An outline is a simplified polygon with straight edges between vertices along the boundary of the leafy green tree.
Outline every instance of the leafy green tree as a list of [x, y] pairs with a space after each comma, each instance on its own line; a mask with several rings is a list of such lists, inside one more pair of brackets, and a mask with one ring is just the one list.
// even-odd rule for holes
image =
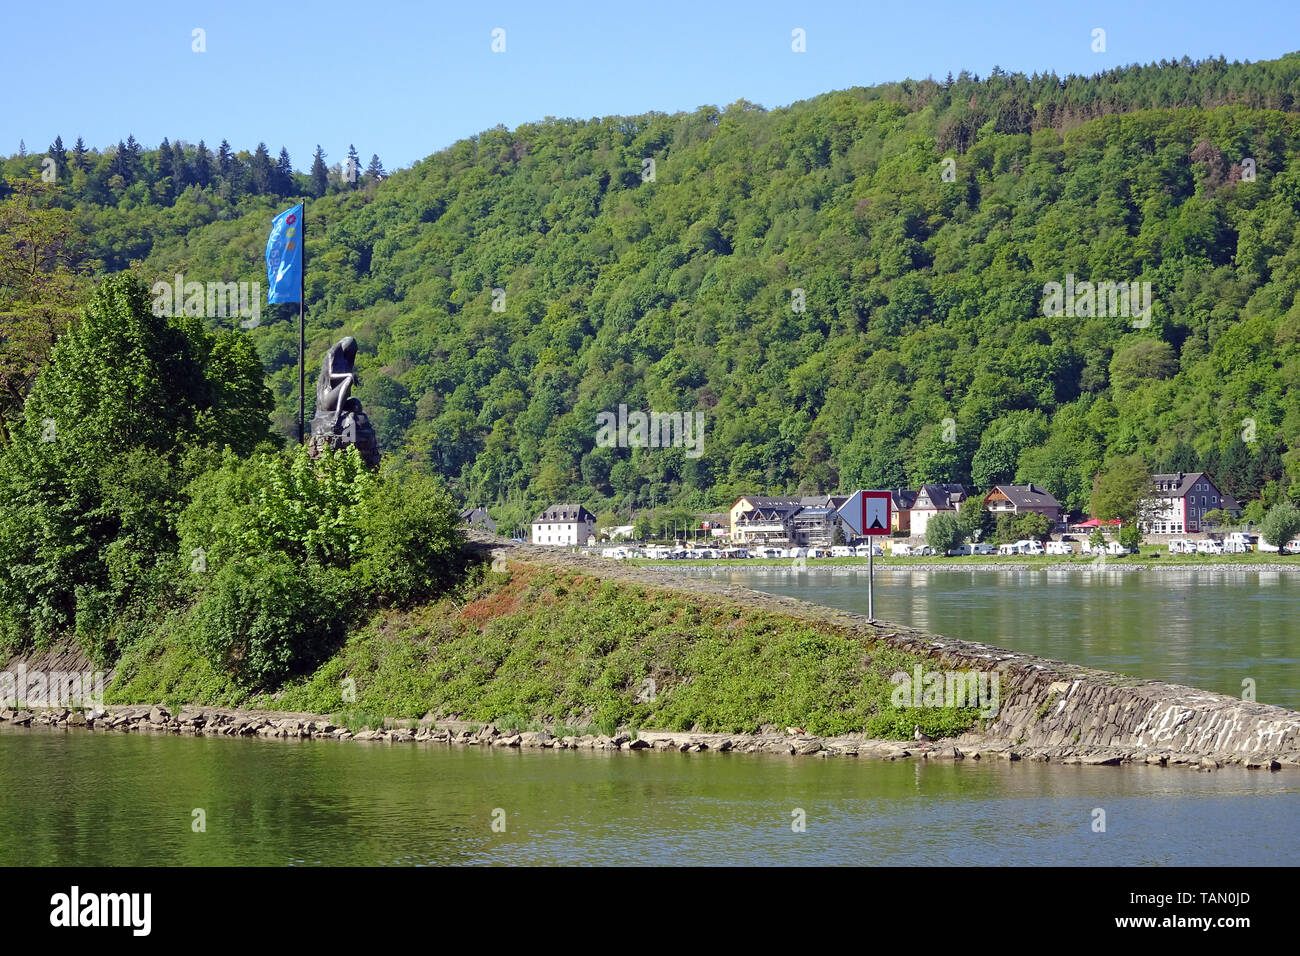
[[1300, 509], [1290, 502], [1281, 502], [1269, 510], [1260, 526], [1260, 534], [1267, 543], [1279, 548], [1285, 547], [1287, 543], [1300, 535]]
[[1035, 512], [1024, 512], [1015, 516], [1012, 525], [1012, 533], [1017, 536], [1017, 540], [1022, 539], [1043, 540], [1049, 535], [1053, 526], [1053, 521], [1043, 514]]
[[988, 539], [995, 527], [995, 517], [985, 506], [983, 495], [972, 495], [961, 502], [958, 509], [958, 520], [964, 540], [980, 541]]
[[0, 457], [0, 627], [9, 645], [41, 644], [76, 630], [95, 652], [107, 651], [100, 642], [116, 617], [153, 595], [154, 576], [172, 565], [176, 517], [183, 503], [182, 488], [206, 462], [205, 451], [227, 446], [240, 455], [271, 439], [267, 416], [271, 403], [256, 353], [247, 339], [234, 332], [208, 333], [197, 318], [154, 316], [147, 290], [129, 273], [109, 278], [96, 289], [82, 318], [59, 339], [27, 398], [23, 422]]
[[1140, 524], [1134, 523], [1130, 523], [1121, 527], [1118, 534], [1119, 543], [1124, 547], [1130, 549], [1135, 549], [1140, 547], [1143, 541], [1143, 537]]
[[82, 292], [81, 274], [85, 266], [85, 241], [75, 223], [73, 214], [58, 205], [56, 187], [30, 179], [16, 182], [12, 196], [0, 201], [0, 438], [7, 441], [37, 373], [48, 358], [52, 347], [71, 321]]
[[965, 540], [958, 517], [954, 514], [949, 512], [939, 512], [927, 521], [925, 533], [926, 542], [938, 555], [943, 555], [962, 544]]
[[1227, 524], [1231, 521], [1231, 516], [1225, 511], [1221, 509], [1213, 509], [1204, 513], [1201, 520], [1202, 525], [1209, 527], [1221, 527]]
[[1136, 520], [1153, 492], [1151, 474], [1141, 457], [1133, 455], [1112, 460], [1106, 468], [1098, 474], [1094, 482], [1091, 504], [1092, 516], [1104, 521], [1119, 519], [1125, 522]]

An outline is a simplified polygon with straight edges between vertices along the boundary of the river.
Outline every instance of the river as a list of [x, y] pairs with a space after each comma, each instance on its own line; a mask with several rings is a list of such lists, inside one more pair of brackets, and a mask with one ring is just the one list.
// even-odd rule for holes
[[[1300, 569], [1294, 572], [1203, 569], [1134, 571], [1046, 570], [1040, 569], [910, 572], [876, 568], [875, 616], [954, 638], [973, 640], [1053, 659], [1240, 696], [1244, 681], [1251, 680], [1258, 701], [1300, 710]], [[782, 567], [676, 568], [672, 570], [862, 613], [867, 611], [867, 572], [826, 568], [795, 571]]]
[[[108, 732], [0, 729], [0, 865], [393, 865], [620, 864], [1129, 865], [1290, 864], [1296, 860], [1300, 775], [1227, 769], [1212, 773], [1149, 767], [1072, 767], [1023, 762], [964, 761], [956, 764], [651, 752], [530, 751], [309, 741], [128, 735]], [[204, 832], [194, 832], [195, 810], [203, 810]], [[1106, 831], [1093, 831], [1101, 810]]]

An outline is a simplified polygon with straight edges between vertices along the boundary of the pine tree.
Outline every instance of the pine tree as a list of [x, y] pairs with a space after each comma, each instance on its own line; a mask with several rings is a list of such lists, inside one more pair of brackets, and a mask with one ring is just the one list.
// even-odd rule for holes
[[286, 148], [282, 147], [276, 165], [276, 177], [277, 181], [276, 190], [280, 195], [291, 195], [294, 191], [293, 170], [291, 160]]
[[77, 169], [84, 170], [88, 166], [87, 157], [88, 151], [85, 146], [82, 137], [79, 136], [74, 146], [72, 165]]
[[218, 167], [219, 172], [224, 178], [229, 176], [232, 164], [232, 156], [231, 149], [227, 141], [223, 139], [220, 144], [217, 155]]
[[56, 135], [56, 138], [49, 148], [48, 153], [49, 157], [53, 159], [55, 163], [55, 172], [56, 176], [61, 177], [64, 175], [67, 167], [67, 154], [60, 136]]
[[[171, 147], [169, 141], [165, 136], [158, 149], [157, 164], [157, 181], [170, 175], [171, 159]], [[168, 194], [169, 198], [174, 197], [176, 191], [176, 184], [173, 179]]]
[[354, 145], [350, 144], [349, 148], [347, 162], [343, 165], [343, 180], [352, 188], [357, 188], [358, 183], [361, 172], [361, 165], [359, 159], [359, 155]]
[[112, 158], [109, 169], [111, 175], [121, 177], [123, 183], [129, 184], [131, 179], [129, 155], [125, 144], [119, 139], [116, 151]]
[[170, 168], [176, 194], [181, 193], [193, 181], [181, 141], [173, 144], [170, 160]]
[[367, 178], [372, 182], [376, 182], [386, 177], [386, 173], [377, 154], [373, 154], [366, 171]]
[[265, 143], [259, 142], [253, 155], [250, 167], [251, 186], [253, 194], [264, 195], [273, 192], [275, 183], [275, 170]]
[[202, 138], [197, 146], [194, 166], [195, 180], [201, 188], [207, 188], [211, 179], [211, 158]]
[[318, 143], [310, 173], [312, 195], [317, 198], [323, 197], [328, 186], [328, 172], [325, 162], [325, 154]]
[[19, 147], [19, 151], [18, 153], [19, 157], [26, 157], [27, 153], [25, 143], [21, 138], [20, 140]]

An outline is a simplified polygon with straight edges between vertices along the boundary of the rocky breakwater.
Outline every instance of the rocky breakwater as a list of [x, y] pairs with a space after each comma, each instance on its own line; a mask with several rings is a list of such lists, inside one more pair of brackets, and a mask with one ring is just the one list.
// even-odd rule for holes
[[885, 622], [870, 622], [862, 615], [663, 570], [633, 567], [618, 562], [494, 538], [474, 532], [471, 545], [489, 560], [557, 565], [605, 579], [700, 593], [857, 633], [867, 642], [882, 642], [927, 660], [927, 670], [941, 675], [996, 671], [1000, 692], [999, 707], [978, 730], [939, 744], [1021, 759], [1054, 759], [1069, 763], [1116, 763], [1189, 764], [1208, 769], [1231, 764], [1254, 768], [1300, 768], [1300, 712], [1164, 682], [1134, 678], [1016, 652], [984, 644], [948, 638]]

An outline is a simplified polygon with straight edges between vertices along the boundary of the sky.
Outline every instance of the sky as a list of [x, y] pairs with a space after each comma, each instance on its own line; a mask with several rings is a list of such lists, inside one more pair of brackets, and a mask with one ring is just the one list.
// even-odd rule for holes
[[[984, 76], [992, 70], [1089, 74], [1122, 65], [1182, 58], [1271, 59], [1300, 48], [1300, 4], [1297, 0], [1065, 2], [1061, 0], [958, 2], [927, 0], [876, 2], [693, 2], [629, 0], [584, 4], [545, 0], [517, 3], [417, 2], [287, 3], [239, 0], [72, 0], [55, 5], [8, 0], [0, 24], [0, 154], [15, 154], [22, 139], [29, 153], [43, 153], [56, 135], [100, 149], [132, 135], [148, 148], [166, 138], [251, 149], [263, 140], [274, 154], [286, 146], [296, 169], [305, 170], [318, 143], [330, 163], [341, 162], [354, 143], [364, 162], [377, 153], [389, 171], [405, 167], [467, 136], [503, 123], [508, 128], [550, 116], [580, 118], [689, 110], [746, 99], [772, 109], [836, 89], [967, 71]], [[1096, 29], [1105, 30], [1105, 52], [1094, 51]], [[795, 30], [803, 31], [805, 52], [794, 52]]]

